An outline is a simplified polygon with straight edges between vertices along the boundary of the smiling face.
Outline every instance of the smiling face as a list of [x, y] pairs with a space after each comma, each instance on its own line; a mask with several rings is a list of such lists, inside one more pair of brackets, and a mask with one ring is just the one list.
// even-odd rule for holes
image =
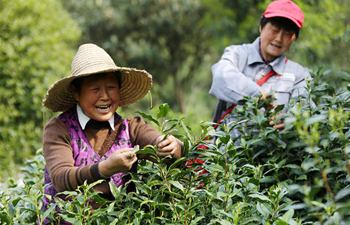
[[79, 82], [78, 81], [78, 86], [74, 92], [74, 97], [82, 109], [85, 114], [92, 119], [99, 121], [107, 121], [111, 118], [118, 107], [120, 101], [118, 80], [116, 75], [113, 73], [107, 73], [103, 75], [100, 74], [89, 76], [85, 78], [81, 78]]
[[297, 36], [293, 30], [288, 30], [283, 28], [278, 24], [271, 21], [265, 24], [260, 30], [260, 51], [262, 56], [265, 61], [271, 61], [278, 57], [287, 51], [288, 51], [292, 43], [296, 40]]

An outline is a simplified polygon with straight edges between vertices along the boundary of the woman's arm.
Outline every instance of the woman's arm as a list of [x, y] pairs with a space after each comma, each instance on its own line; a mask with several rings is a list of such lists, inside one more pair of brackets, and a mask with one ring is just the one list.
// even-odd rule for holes
[[83, 184], [85, 179], [89, 184], [102, 178], [100, 177], [98, 170], [98, 165], [96, 164], [86, 166], [78, 167], [74, 166], [74, 162], [72, 150], [70, 144], [70, 138], [67, 129], [64, 124], [59, 119], [55, 118], [55, 119], [50, 120], [44, 129], [43, 136], [43, 151], [47, 169], [52, 182], [58, 192], [69, 190], [74, 190], [78, 186]]
[[225, 49], [224, 53], [221, 58], [217, 63], [212, 66], [212, 85], [209, 93], [213, 95], [219, 99], [231, 103], [236, 103], [240, 100], [245, 96], [256, 96], [260, 94], [260, 87], [252, 79], [248, 77], [239, 70], [239, 65], [240, 61], [245, 61], [241, 58], [247, 57], [246, 54], [247, 54], [242, 46], [230, 46]]

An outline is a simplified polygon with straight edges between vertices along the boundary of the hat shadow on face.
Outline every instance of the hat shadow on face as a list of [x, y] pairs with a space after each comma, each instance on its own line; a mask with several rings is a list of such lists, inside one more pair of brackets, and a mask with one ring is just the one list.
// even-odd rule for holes
[[133, 103], [142, 98], [148, 93], [152, 85], [152, 75], [147, 72], [147, 71], [134, 68], [122, 67], [117, 66], [111, 57], [105, 50], [94, 44], [88, 43], [80, 46], [72, 62], [70, 75], [55, 82], [48, 90], [43, 101], [43, 105], [54, 112], [62, 112], [68, 110], [77, 103], [73, 95], [73, 90], [71, 86], [72, 81], [78, 78], [107, 73], [108, 72], [119, 72], [123, 75], [121, 77], [120, 100], [120, 106], [124, 106]]

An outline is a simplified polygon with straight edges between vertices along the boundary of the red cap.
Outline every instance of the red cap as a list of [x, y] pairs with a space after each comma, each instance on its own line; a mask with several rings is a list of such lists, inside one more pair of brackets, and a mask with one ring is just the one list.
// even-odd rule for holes
[[304, 15], [301, 9], [294, 3], [290, 0], [273, 0], [267, 7], [264, 13], [263, 12], [263, 16], [267, 18], [276, 17], [283, 17], [289, 19], [295, 23], [299, 28], [302, 28], [304, 19]]

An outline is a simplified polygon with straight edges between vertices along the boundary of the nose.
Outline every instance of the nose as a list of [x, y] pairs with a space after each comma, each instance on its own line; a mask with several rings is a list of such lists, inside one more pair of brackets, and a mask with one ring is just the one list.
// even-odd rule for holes
[[109, 98], [109, 94], [107, 88], [103, 87], [102, 89], [101, 87], [100, 96], [102, 99], [108, 99]]
[[281, 41], [283, 36], [283, 32], [285, 32], [281, 29], [276, 35], [275, 39], [279, 41]]

